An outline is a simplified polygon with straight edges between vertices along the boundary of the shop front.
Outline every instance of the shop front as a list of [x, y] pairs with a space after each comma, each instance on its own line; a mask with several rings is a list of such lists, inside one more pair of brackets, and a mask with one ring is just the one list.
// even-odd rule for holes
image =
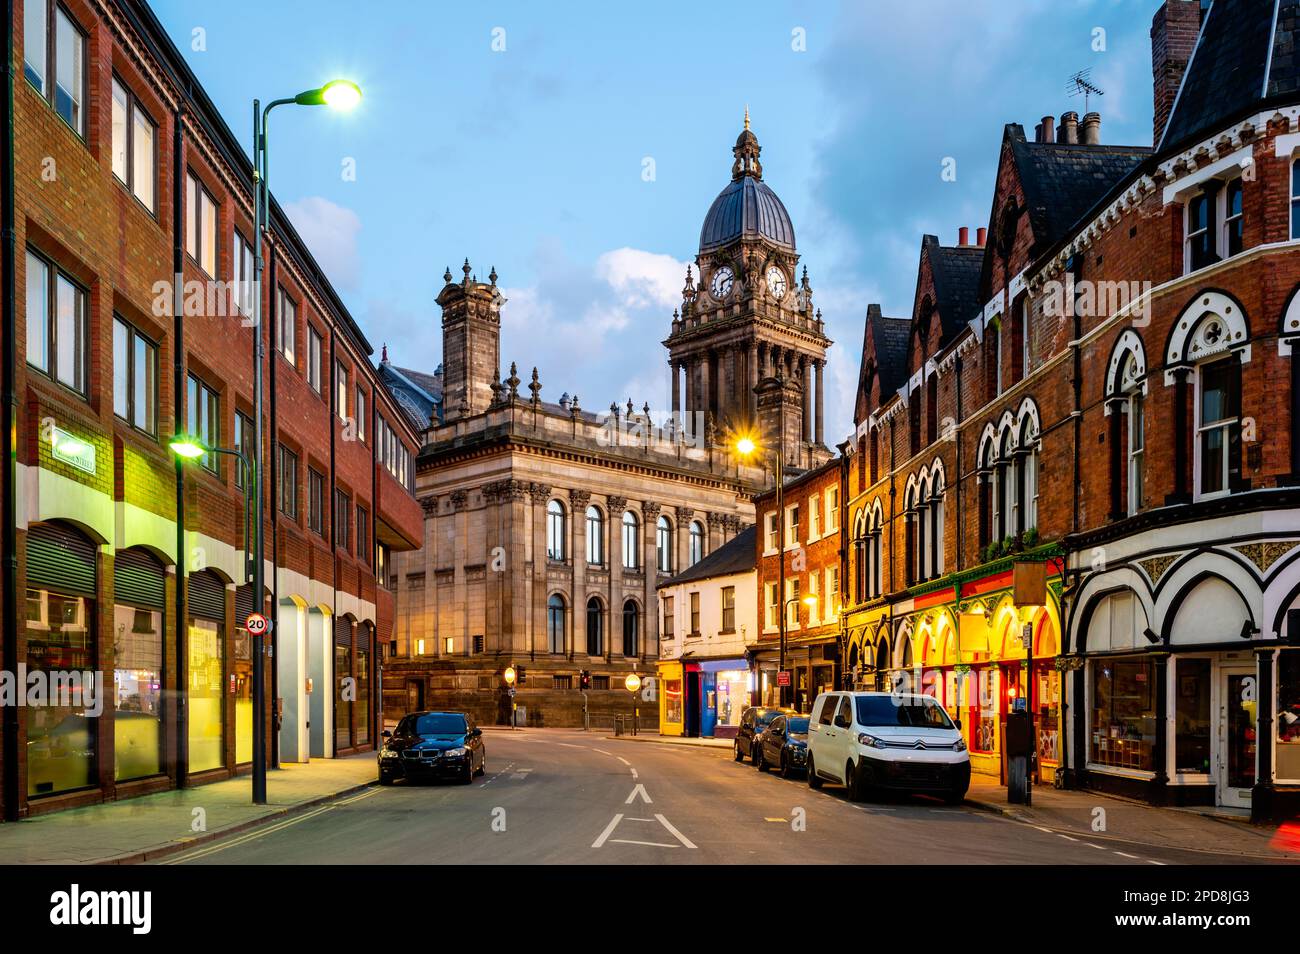
[[226, 733], [225, 692], [226, 641], [225, 636], [225, 583], [212, 570], [189, 573], [187, 601], [188, 613], [186, 641], [187, 735], [188, 770], [191, 775], [222, 769], [225, 765], [224, 749]]
[[740, 658], [699, 661], [701, 684], [700, 734], [704, 737], [730, 739], [735, 737], [744, 711], [749, 706], [751, 676], [747, 659]]
[[679, 660], [657, 662], [659, 693], [659, 710], [660, 734], [667, 736], [682, 736], [685, 732], [684, 695], [683, 691], [684, 666]]

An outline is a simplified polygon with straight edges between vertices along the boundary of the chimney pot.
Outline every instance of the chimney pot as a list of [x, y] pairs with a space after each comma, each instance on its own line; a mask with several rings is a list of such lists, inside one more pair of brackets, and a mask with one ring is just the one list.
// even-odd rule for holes
[[1047, 143], [1053, 142], [1055, 135], [1055, 123], [1054, 116], [1044, 116], [1041, 123], [1042, 137], [1040, 141]]
[[1097, 145], [1101, 143], [1100, 130], [1101, 118], [1099, 113], [1095, 112], [1088, 112], [1083, 118], [1083, 130], [1082, 143], [1089, 145]]
[[977, 227], [977, 246], [982, 247], [986, 246], [987, 234], [987, 227]]
[[1077, 112], [1068, 111], [1062, 114], [1058, 131], [1058, 142], [1068, 144], [1077, 144], [1079, 140], [1078, 133], [1079, 118]]
[[958, 246], [965, 246], [969, 244], [969, 227], [963, 226], [959, 228], [959, 235]]

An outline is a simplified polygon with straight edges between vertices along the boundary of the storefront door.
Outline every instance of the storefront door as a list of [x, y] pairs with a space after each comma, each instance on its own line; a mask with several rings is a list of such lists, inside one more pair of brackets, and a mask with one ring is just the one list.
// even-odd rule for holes
[[1250, 668], [1230, 668], [1224, 667], [1220, 675], [1221, 709], [1218, 766], [1218, 805], [1233, 807], [1251, 807], [1251, 790], [1256, 781], [1257, 691], [1255, 671]]

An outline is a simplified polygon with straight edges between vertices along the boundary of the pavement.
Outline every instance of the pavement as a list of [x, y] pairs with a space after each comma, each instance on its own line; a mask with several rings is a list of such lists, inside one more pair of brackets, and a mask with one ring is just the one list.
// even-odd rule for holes
[[16, 822], [0, 824], [0, 864], [121, 864], [152, 860], [263, 825], [361, 791], [375, 781], [375, 756], [369, 753], [338, 759], [320, 759], [304, 764], [291, 764], [267, 773], [268, 805], [251, 805], [251, 779], [248, 775], [188, 788], [35, 816]]
[[[247, 777], [0, 825], [0, 863], [323, 864], [529, 863], [534, 864], [809, 864], [828, 863], [1129, 865], [1295, 863], [1300, 857], [1300, 841], [1287, 831], [1086, 793], [1036, 789], [1033, 807], [1008, 805], [997, 781], [977, 776], [965, 804], [951, 807], [923, 797], [900, 796], [854, 804], [839, 785], [812, 791], [802, 779], [783, 779], [733, 760], [730, 741], [641, 736], [606, 737], [577, 730], [522, 729], [485, 732], [486, 774], [473, 784], [375, 785], [373, 755], [295, 765], [269, 774], [270, 806], [249, 806]], [[196, 808], [205, 811], [207, 831], [191, 831]]]

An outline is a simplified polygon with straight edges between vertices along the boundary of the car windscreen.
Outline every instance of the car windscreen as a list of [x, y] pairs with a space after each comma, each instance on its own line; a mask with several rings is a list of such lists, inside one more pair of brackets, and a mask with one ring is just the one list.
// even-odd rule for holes
[[887, 696], [861, 696], [856, 699], [857, 723], [869, 727], [903, 727], [949, 729], [954, 727], [944, 709], [932, 700], [907, 697], [901, 699]]
[[757, 715], [757, 724], [760, 726], [766, 726], [772, 722], [772, 720], [782, 714], [778, 709], [769, 709], [767, 710], [760, 710]]
[[788, 720], [788, 731], [793, 734], [807, 734], [809, 727], [809, 718], [805, 717], [801, 718], [792, 718]]
[[444, 713], [432, 713], [419, 716], [416, 721], [415, 733], [421, 735], [450, 736], [464, 735], [466, 731], [466, 723], [464, 715]]

